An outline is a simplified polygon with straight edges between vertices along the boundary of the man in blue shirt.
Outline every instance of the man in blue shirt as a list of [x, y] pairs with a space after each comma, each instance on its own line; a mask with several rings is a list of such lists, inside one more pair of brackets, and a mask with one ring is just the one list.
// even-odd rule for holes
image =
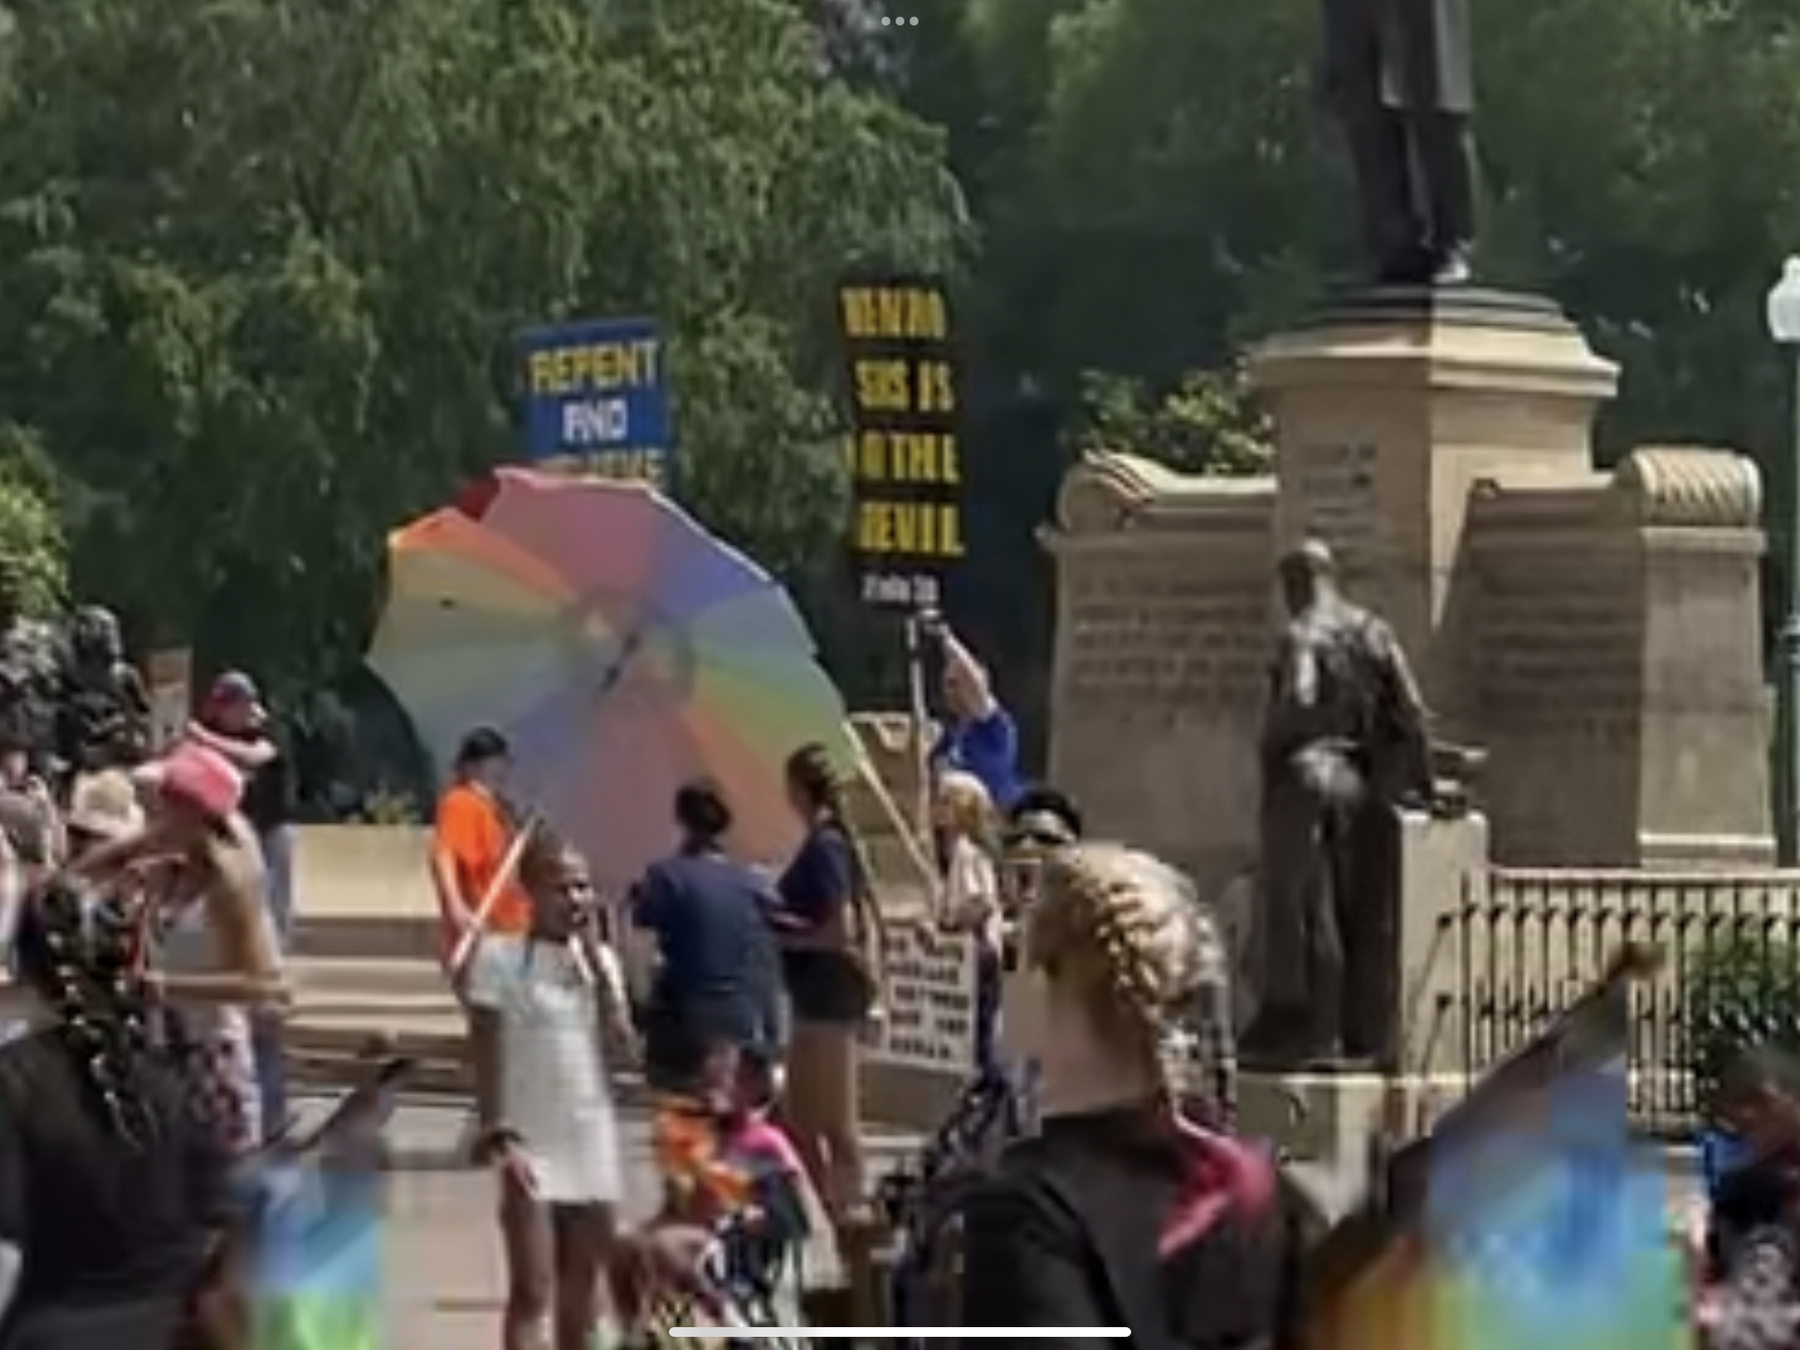
[[1018, 771], [1018, 739], [1015, 721], [995, 696], [985, 668], [941, 619], [931, 616], [924, 621], [927, 633], [937, 638], [942, 654], [945, 723], [929, 759], [934, 776], [948, 770], [960, 770], [980, 779], [998, 810], [1008, 811], [1022, 789]]

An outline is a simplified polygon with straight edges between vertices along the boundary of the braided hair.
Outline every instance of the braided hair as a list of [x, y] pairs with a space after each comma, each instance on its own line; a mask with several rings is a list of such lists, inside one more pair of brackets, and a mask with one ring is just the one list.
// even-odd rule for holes
[[137, 931], [130, 913], [116, 901], [87, 892], [60, 877], [22, 914], [15, 944], [19, 970], [58, 1014], [57, 1035], [80, 1068], [90, 1099], [120, 1138], [141, 1147], [152, 1143], [162, 1130], [159, 1116], [149, 1108], [139, 1089], [150, 1048], [147, 1009], [134, 965]]
[[843, 837], [851, 854], [853, 875], [850, 899], [853, 923], [851, 937], [852, 945], [871, 967], [866, 973], [880, 986], [884, 982], [882, 970], [887, 944], [885, 924], [872, 890], [873, 871], [863, 840], [849, 818], [847, 783], [837, 770], [826, 747], [816, 742], [803, 745], [789, 756], [784, 772], [791, 789], [815, 812], [822, 823]]
[[1029, 913], [1025, 942], [1027, 963], [1062, 985], [1082, 1004], [1101, 1033], [1149, 1066], [1158, 1066], [1158, 1051], [1173, 1021], [1198, 989], [1217, 974], [1206, 966], [1216, 955], [1188, 885], [1178, 872], [1146, 854], [1117, 846], [1085, 845], [1054, 853], [1046, 860], [1043, 895]]

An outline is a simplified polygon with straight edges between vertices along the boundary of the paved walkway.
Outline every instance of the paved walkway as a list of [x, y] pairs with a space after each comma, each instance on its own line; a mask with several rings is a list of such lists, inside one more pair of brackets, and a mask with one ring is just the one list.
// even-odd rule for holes
[[[386, 1237], [389, 1343], [397, 1350], [494, 1350], [504, 1288], [499, 1242], [494, 1219], [494, 1183], [487, 1173], [454, 1165], [455, 1151], [465, 1118], [460, 1110], [436, 1103], [404, 1104], [389, 1131], [400, 1163], [392, 1181]], [[648, 1149], [648, 1117], [641, 1109], [626, 1109], [623, 1119], [628, 1219], [643, 1218], [655, 1201], [655, 1176]], [[889, 1133], [872, 1135], [871, 1168], [884, 1169], [917, 1147], [917, 1138]], [[810, 1269], [821, 1270], [829, 1259], [828, 1252], [814, 1252], [809, 1257]]]
[[[401, 1164], [392, 1181], [386, 1253], [390, 1341], [395, 1350], [494, 1350], [503, 1292], [502, 1265], [493, 1214], [494, 1186], [489, 1174], [457, 1165], [454, 1159], [465, 1116], [460, 1110], [434, 1102], [404, 1104], [390, 1130]], [[647, 1114], [639, 1108], [626, 1108], [622, 1120], [628, 1186], [627, 1219], [643, 1218], [654, 1202], [655, 1174], [649, 1155]], [[1339, 1212], [1354, 1197], [1357, 1180], [1346, 1173], [1306, 1165], [1297, 1171], [1329, 1211]], [[881, 1171], [917, 1150], [918, 1137], [878, 1132], [871, 1136], [871, 1171]], [[1691, 1161], [1672, 1159], [1672, 1198], [1689, 1201], [1695, 1192]], [[808, 1271], [823, 1275], [829, 1263], [829, 1251], [814, 1251], [808, 1255]]]

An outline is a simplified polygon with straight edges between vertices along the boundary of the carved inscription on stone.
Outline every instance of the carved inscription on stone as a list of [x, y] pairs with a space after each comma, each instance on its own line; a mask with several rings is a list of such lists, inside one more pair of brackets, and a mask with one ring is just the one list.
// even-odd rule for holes
[[1600, 571], [1574, 558], [1567, 565], [1543, 557], [1529, 566], [1485, 568], [1481, 576], [1477, 673], [1486, 725], [1491, 728], [1553, 729], [1573, 736], [1604, 740], [1626, 740], [1638, 722], [1642, 695], [1643, 623], [1629, 574], [1614, 570]]
[[1066, 694], [1077, 706], [1148, 712], [1255, 706], [1261, 696], [1272, 640], [1267, 587], [1260, 581], [1207, 576], [1189, 563], [1133, 559], [1084, 559], [1066, 569], [1064, 584], [1071, 587], [1069, 610], [1072, 620], [1063, 644]]
[[1305, 534], [1324, 540], [1334, 551], [1342, 568], [1352, 574], [1366, 566], [1378, 547], [1381, 516], [1375, 478], [1377, 447], [1368, 442], [1303, 444], [1296, 447], [1282, 469], [1281, 491], [1297, 505], [1293, 519]]

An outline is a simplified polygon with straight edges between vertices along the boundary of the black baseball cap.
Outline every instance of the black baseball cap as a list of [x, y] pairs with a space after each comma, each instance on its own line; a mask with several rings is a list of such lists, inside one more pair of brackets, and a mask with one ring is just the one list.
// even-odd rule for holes
[[1047, 785], [1033, 785], [1023, 790], [1007, 812], [1006, 842], [1013, 844], [1033, 843], [1049, 846], [1073, 844], [1082, 837], [1084, 826], [1083, 816], [1073, 799], [1059, 790]]
[[510, 746], [504, 735], [493, 727], [479, 727], [467, 733], [460, 744], [455, 761], [456, 767], [460, 770], [485, 762], [508, 758], [510, 754]]

